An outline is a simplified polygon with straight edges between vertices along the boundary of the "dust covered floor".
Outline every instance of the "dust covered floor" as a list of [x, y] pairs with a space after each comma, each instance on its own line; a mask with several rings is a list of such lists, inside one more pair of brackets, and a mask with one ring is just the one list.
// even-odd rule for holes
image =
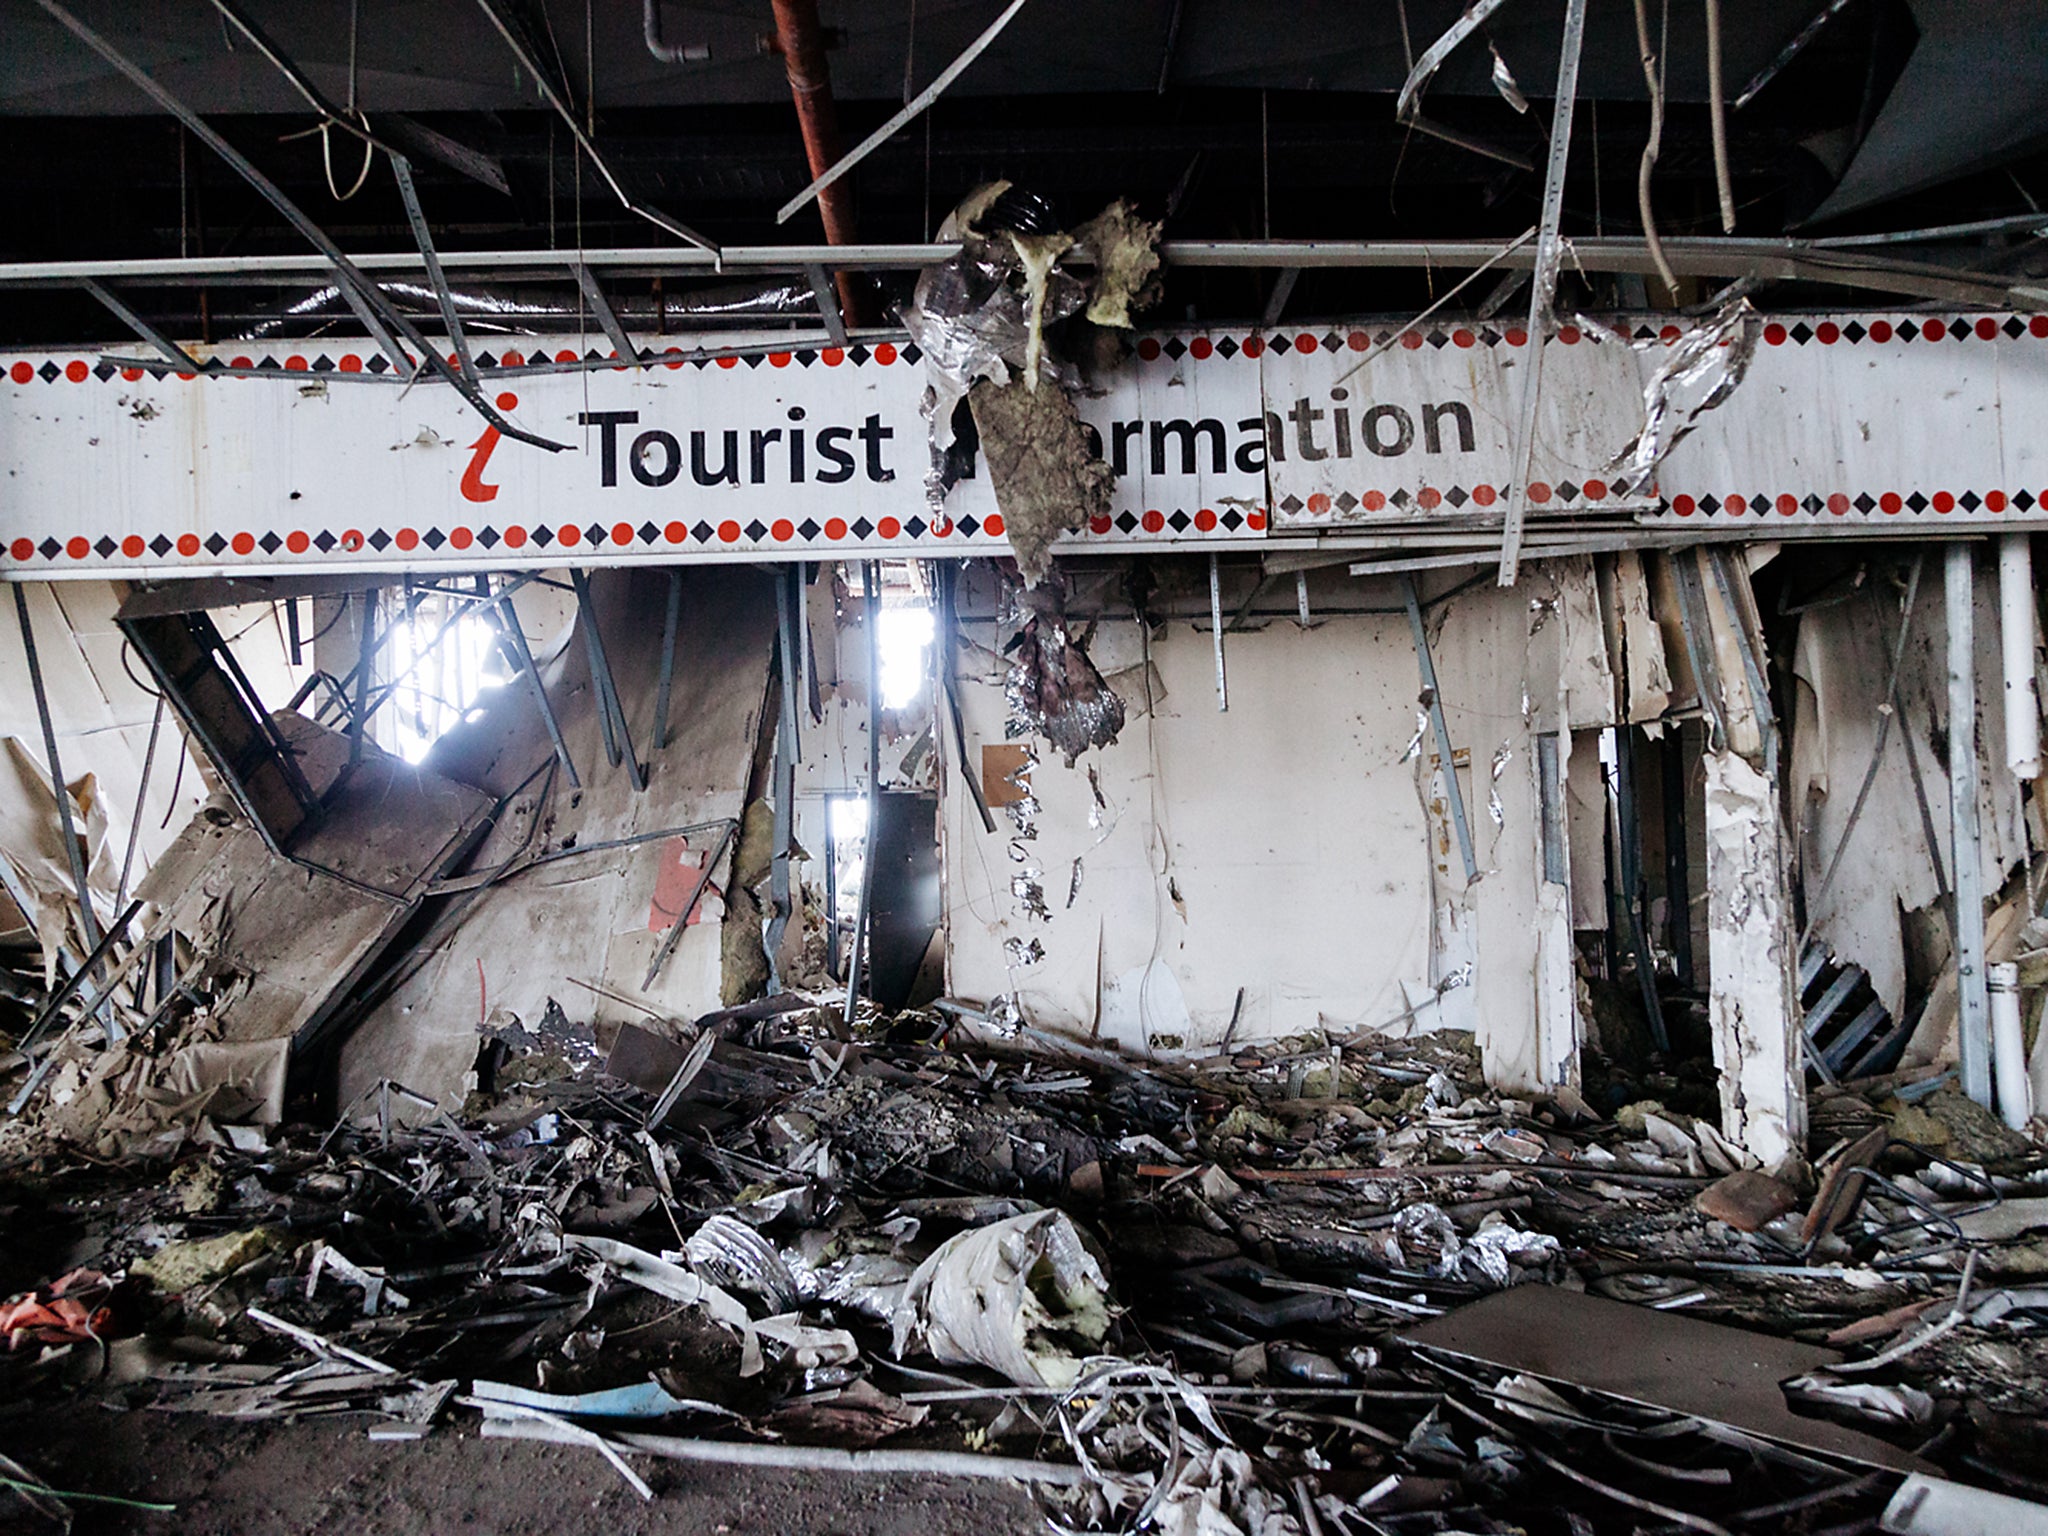
[[[300, 1533], [346, 1531], [386, 1536], [437, 1536], [464, 1529], [504, 1536], [552, 1536], [599, 1529], [609, 1536], [780, 1536], [1020, 1536], [1045, 1530], [1026, 1492], [1005, 1483], [904, 1476], [847, 1477], [662, 1463], [644, 1467], [656, 1499], [643, 1503], [600, 1458], [572, 1447], [480, 1440], [472, 1430], [446, 1429], [417, 1442], [372, 1442], [358, 1422], [232, 1423], [205, 1416], [123, 1411], [93, 1402], [0, 1414], [0, 1435], [12, 1455], [58, 1489], [177, 1505], [175, 1513], [154, 1514], [81, 1501], [77, 1506], [72, 1536], [296, 1536]], [[0, 1511], [0, 1521], [20, 1519], [19, 1507]]]

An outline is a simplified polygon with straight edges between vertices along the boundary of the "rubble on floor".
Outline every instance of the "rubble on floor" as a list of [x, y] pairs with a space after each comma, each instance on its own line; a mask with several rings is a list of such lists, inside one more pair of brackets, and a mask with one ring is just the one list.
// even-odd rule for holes
[[[0, 1309], [0, 1378], [17, 1404], [95, 1393], [112, 1406], [263, 1419], [348, 1415], [381, 1439], [418, 1439], [454, 1422], [603, 1455], [643, 1497], [652, 1460], [991, 1476], [1029, 1483], [1054, 1530], [1300, 1536], [1360, 1532], [1873, 1529], [2000, 1493], [2032, 1501], [2048, 1410], [2048, 1155], [2022, 1135], [1993, 1136], [1932, 1069], [1817, 1098], [1812, 1159], [1761, 1170], [1711, 1124], [1649, 1098], [1599, 1109], [1570, 1089], [1543, 1101], [1485, 1091], [1468, 1037], [1294, 1039], [1168, 1064], [1024, 1030], [1003, 1040], [981, 1010], [961, 1003], [844, 1025], [841, 1005], [788, 997], [547, 1051], [451, 1116], [391, 1083], [329, 1125], [296, 1122], [115, 1165], [21, 1143], [0, 1196], [18, 1264], [52, 1278]], [[49, 1492], [13, 1480], [25, 1510], [53, 1507]]]

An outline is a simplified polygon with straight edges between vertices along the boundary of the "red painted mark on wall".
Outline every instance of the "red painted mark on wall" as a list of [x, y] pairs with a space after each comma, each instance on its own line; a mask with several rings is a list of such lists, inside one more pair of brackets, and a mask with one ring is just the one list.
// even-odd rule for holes
[[[664, 842], [647, 924], [649, 932], [665, 932], [674, 925], [677, 916], [692, 904], [706, 879], [708, 853], [691, 850], [688, 837], [676, 837]], [[705, 916], [702, 901], [697, 901], [688, 919], [691, 925], [701, 922]], [[715, 884], [708, 887], [713, 894], [720, 894]]]

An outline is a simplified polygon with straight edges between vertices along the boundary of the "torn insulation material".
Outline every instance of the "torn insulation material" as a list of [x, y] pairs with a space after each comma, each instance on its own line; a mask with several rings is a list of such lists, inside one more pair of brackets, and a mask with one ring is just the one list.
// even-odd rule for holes
[[1035, 390], [1024, 382], [975, 384], [968, 398], [993, 489], [1019, 569], [1029, 585], [1040, 585], [1051, 570], [1051, 547], [1060, 535], [1111, 513], [1115, 474], [1091, 449], [1072, 401], [1063, 389]]
[[1114, 743], [1126, 720], [1123, 700], [1107, 685], [1080, 642], [1070, 637], [1063, 620], [1051, 615], [1038, 615], [1027, 621], [1009, 647], [1015, 659], [1005, 684], [1013, 721], [1046, 739], [1063, 754], [1069, 768], [1085, 750]]

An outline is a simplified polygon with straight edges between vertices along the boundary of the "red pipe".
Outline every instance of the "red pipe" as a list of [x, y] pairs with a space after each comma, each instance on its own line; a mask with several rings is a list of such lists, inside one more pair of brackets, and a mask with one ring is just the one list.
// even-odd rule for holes
[[[813, 179], [827, 171], [840, 158], [839, 139], [822, 26], [816, 0], [772, 0], [778, 47], [783, 57]], [[857, 240], [850, 186], [844, 178], [823, 189], [816, 199], [828, 244], [851, 244]], [[843, 315], [848, 325], [869, 324], [866, 289], [856, 273], [841, 270], [835, 274]]]

